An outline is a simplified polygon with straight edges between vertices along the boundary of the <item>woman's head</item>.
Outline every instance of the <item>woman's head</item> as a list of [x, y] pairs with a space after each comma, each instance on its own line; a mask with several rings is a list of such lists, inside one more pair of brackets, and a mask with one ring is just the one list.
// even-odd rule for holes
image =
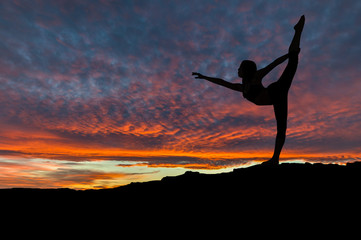
[[245, 78], [247, 79], [252, 78], [255, 73], [256, 73], [257, 69], [256, 63], [250, 60], [244, 60], [240, 65], [240, 66], [238, 70], [238, 76], [241, 78]]

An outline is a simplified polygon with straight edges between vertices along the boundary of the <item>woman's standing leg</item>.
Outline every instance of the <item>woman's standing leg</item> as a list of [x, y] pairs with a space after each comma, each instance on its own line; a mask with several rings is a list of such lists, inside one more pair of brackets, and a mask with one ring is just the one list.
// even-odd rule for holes
[[270, 163], [277, 164], [279, 163], [279, 157], [286, 139], [287, 122], [288, 112], [288, 106], [287, 95], [284, 100], [280, 103], [274, 104], [274, 111], [276, 119], [277, 125], [277, 132], [274, 151], [273, 157], [271, 158]]

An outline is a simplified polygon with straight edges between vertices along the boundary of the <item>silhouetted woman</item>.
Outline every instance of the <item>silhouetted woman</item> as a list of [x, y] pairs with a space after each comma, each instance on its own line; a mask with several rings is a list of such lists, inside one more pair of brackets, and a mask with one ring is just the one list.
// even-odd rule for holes
[[[297, 69], [298, 61], [298, 55], [300, 51], [300, 40], [305, 21], [304, 14], [294, 27], [295, 33], [289, 48], [288, 54], [280, 57], [264, 68], [257, 70], [256, 64], [253, 61], [247, 60], [242, 61], [238, 70], [238, 75], [242, 80], [242, 84], [236, 83], [231, 83], [218, 78], [213, 78], [205, 76], [199, 73], [193, 72], [192, 75], [195, 75], [197, 79], [204, 79], [219, 85], [238, 91], [243, 92], [243, 96], [248, 100], [258, 105], [273, 105], [275, 116], [277, 123], [277, 133], [273, 157], [269, 160], [263, 163], [268, 165], [279, 164], [279, 157], [286, 137], [288, 106], [288, 92]], [[274, 68], [285, 61], [288, 58], [288, 63], [284, 71], [278, 81], [273, 83], [266, 88], [262, 84], [262, 79]]]

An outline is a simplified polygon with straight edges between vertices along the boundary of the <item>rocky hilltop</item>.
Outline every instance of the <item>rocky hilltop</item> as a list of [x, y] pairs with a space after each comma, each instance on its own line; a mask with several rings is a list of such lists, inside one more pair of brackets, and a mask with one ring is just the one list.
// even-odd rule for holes
[[72, 201], [119, 203], [126, 202], [134, 204], [139, 203], [181, 203], [185, 204], [189, 201], [198, 201], [243, 202], [297, 201], [318, 201], [355, 200], [360, 198], [361, 170], [361, 163], [350, 163], [345, 166], [337, 165], [287, 163], [276, 166], [266, 166], [258, 165], [246, 168], [235, 169], [230, 173], [210, 174], [204, 174], [189, 171], [182, 175], [171, 177], [165, 177], [159, 181], [135, 183], [111, 189], [91, 190], [80, 191], [68, 189], [6, 189], [0, 190], [3, 199], [19, 198], [38, 199], [45, 201], [61, 202]]

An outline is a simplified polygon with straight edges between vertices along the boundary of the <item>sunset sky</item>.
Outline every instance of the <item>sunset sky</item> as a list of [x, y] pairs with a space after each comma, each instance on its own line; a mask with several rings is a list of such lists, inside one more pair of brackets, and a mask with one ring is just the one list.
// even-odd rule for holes
[[[255, 106], [243, 98], [242, 94], [192, 77], [194, 71], [236, 83], [242, 81], [237, 76], [237, 70], [242, 59], [253, 59], [260, 69], [286, 53], [294, 32], [292, 27], [303, 13], [307, 18], [301, 42], [300, 64], [289, 94], [289, 113], [287, 139], [280, 161], [343, 163], [361, 160], [361, 1], [317, 0], [284, 1], [270, 0], [231, 1], [189, 0], [170, 1], [166, 0], [133, 1], [119, 0], [5, 0], [0, 3], [0, 188], [23, 187], [57, 188], [64, 187], [79, 189], [114, 187], [136, 181], [147, 181], [181, 173], [190, 170], [212, 173], [260, 163], [272, 156], [276, 131], [276, 126], [272, 106]], [[282, 64], [265, 78], [263, 84], [267, 86], [278, 78], [286, 64]]]

